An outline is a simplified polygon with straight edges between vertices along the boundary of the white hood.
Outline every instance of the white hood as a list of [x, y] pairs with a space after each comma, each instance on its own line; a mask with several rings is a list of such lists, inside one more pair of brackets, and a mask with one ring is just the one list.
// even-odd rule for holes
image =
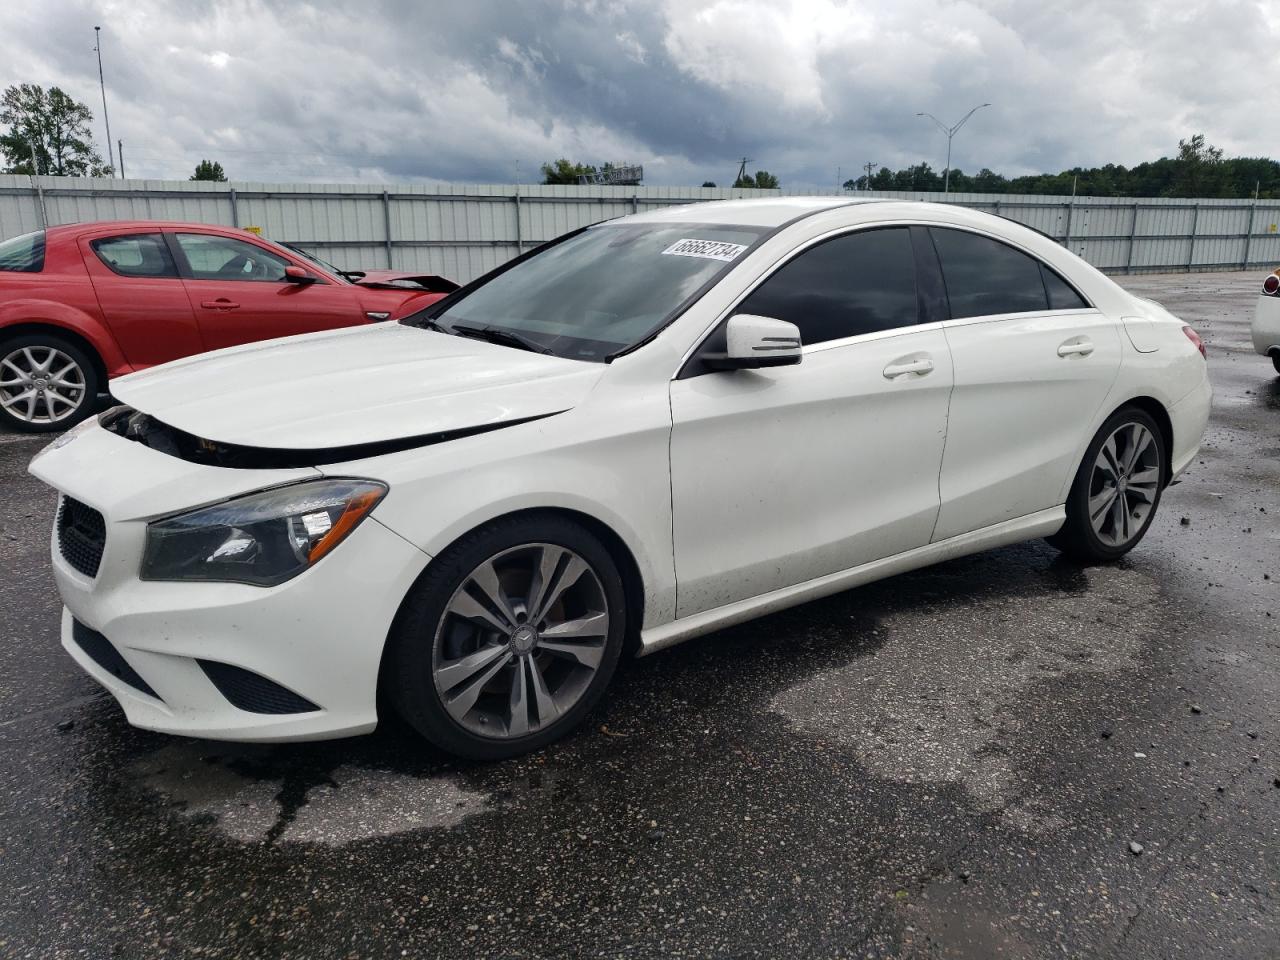
[[173, 427], [207, 440], [253, 447], [303, 449], [342, 447], [478, 427], [559, 412], [577, 405], [601, 376], [605, 365], [558, 358], [393, 323], [386, 323], [262, 342], [191, 357], [114, 380], [109, 387], [116, 399]]

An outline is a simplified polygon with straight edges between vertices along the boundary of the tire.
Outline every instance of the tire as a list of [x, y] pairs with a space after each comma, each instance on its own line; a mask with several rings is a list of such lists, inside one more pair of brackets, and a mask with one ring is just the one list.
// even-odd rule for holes
[[1167, 446], [1158, 424], [1146, 411], [1135, 407], [1125, 407], [1110, 416], [1093, 438], [1077, 471], [1066, 504], [1066, 521], [1059, 532], [1048, 538], [1050, 543], [1071, 557], [1084, 562], [1107, 562], [1120, 558], [1140, 542], [1155, 516], [1169, 471]]
[[79, 423], [93, 412], [102, 383], [92, 357], [80, 346], [55, 334], [27, 333], [0, 340], [0, 423], [22, 432], [39, 433], [61, 431]]
[[623, 581], [608, 550], [586, 529], [565, 517], [534, 513], [498, 521], [470, 533], [434, 558], [406, 597], [390, 635], [382, 686], [399, 715], [422, 736], [447, 752], [472, 759], [495, 760], [534, 751], [558, 739], [578, 725], [599, 700], [611, 678], [624, 643], [627, 615]]
[[1273, 351], [1271, 355], [1271, 359], [1274, 367], [1278, 375], [1280, 375], [1280, 351]]

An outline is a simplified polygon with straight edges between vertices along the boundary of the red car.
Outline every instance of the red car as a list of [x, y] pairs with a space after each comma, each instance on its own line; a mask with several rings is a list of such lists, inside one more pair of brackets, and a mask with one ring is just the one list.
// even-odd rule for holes
[[441, 278], [381, 271], [370, 275], [340, 272], [312, 256], [234, 228], [172, 222], [122, 221], [58, 226], [0, 242], [0, 422], [31, 433], [62, 429], [88, 416], [109, 379], [188, 355], [249, 342], [402, 317], [442, 298], [457, 285]]

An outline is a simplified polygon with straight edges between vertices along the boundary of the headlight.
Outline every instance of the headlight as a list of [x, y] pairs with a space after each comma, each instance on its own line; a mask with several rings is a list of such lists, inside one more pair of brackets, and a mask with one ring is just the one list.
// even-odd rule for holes
[[238, 582], [261, 586], [273, 586], [300, 574], [339, 544], [387, 493], [387, 486], [376, 481], [348, 479], [322, 479], [267, 490], [148, 524], [141, 576], [145, 580], [188, 580]]

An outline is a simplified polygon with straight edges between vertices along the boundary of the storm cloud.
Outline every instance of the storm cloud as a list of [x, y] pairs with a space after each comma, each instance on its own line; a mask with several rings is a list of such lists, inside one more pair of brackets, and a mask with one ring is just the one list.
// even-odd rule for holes
[[649, 184], [729, 183], [743, 155], [796, 188], [828, 189], [869, 161], [895, 168], [923, 160], [942, 168], [946, 139], [916, 112], [928, 111], [951, 123], [977, 103], [992, 102], [955, 139], [953, 164], [971, 173], [985, 166], [1011, 175], [1114, 162], [1130, 164], [1175, 152], [1178, 139], [1200, 131], [1231, 155], [1280, 155], [1280, 130], [1268, 122], [1266, 94], [1280, 85], [1280, 27], [1260, 2], [1081, 2], [1059, 5], [1030, 0], [646, 0], [527, 0], [523, 2], [367, 0], [361, 4], [254, 0], [12, 0], [0, 6], [0, 86], [23, 82], [59, 85], [95, 110], [95, 135], [105, 147], [92, 27], [102, 25], [112, 135], [123, 140], [130, 177], [186, 178], [201, 157], [219, 160], [234, 180], [536, 182], [539, 163], [561, 156], [590, 162], [641, 161]]

